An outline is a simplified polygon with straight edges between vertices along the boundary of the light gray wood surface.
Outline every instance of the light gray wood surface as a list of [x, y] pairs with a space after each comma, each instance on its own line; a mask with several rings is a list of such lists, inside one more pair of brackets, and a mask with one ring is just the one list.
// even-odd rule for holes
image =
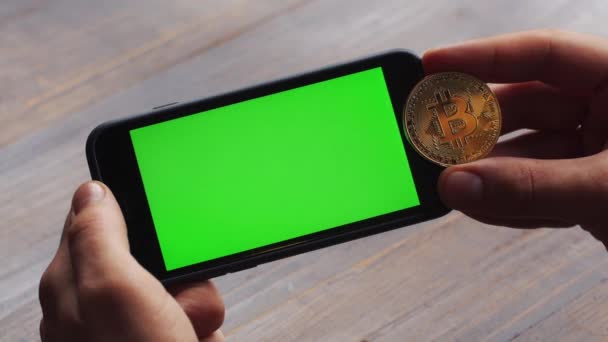
[[[608, 35], [608, 7], [603, 0], [455, 1], [401, 1], [335, 0], [299, 1], [91, 0], [5, 0], [0, 3], [0, 247], [0, 341], [37, 341], [39, 314], [37, 283], [56, 248], [72, 190], [89, 177], [84, 156], [84, 142], [89, 131], [100, 122], [140, 112], [165, 103], [202, 97], [388, 49], [407, 48], [419, 53], [430, 47], [477, 37], [540, 27], [555, 27]], [[274, 262], [216, 279], [228, 307], [224, 331], [230, 341], [285, 341], [522, 340], [600, 341], [608, 338], [608, 255], [602, 245], [579, 228], [559, 230], [517, 230], [482, 225], [455, 212], [441, 219]]]

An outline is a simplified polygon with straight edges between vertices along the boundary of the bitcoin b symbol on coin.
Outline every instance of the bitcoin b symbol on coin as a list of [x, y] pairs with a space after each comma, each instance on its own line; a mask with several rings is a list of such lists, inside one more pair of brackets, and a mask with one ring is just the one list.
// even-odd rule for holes
[[450, 143], [453, 148], [463, 148], [467, 143], [466, 138], [474, 132], [477, 128], [477, 118], [473, 115], [473, 111], [469, 102], [458, 96], [452, 96], [449, 89], [443, 89], [435, 92], [435, 96], [436, 102], [427, 106], [427, 110], [431, 111], [437, 120], [440, 131], [441, 129], [440, 143]]
[[403, 113], [403, 119], [404, 129], [409, 142], [418, 153], [430, 161], [442, 166], [456, 165], [473, 161], [480, 159], [488, 155], [497, 142], [500, 134], [502, 119], [499, 105], [493, 92], [484, 82], [470, 75], [456, 72], [446, 72], [429, 75], [420, 81], [413, 89], [408, 97]]

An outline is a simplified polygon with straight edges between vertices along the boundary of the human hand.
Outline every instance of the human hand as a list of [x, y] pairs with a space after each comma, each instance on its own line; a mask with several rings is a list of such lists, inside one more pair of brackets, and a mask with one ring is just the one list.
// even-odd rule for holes
[[448, 71], [458, 71], [471, 74], [487, 82], [501, 84], [494, 87], [503, 115], [503, 134], [522, 129], [533, 129], [534, 131], [498, 144], [491, 157], [471, 163], [451, 167], [445, 170], [439, 180], [439, 193], [445, 204], [483, 222], [491, 224], [525, 228], [540, 227], [564, 227], [579, 224], [607, 246], [608, 242], [608, 154], [606, 150], [608, 137], [608, 41], [598, 37], [551, 30], [543, 30], [493, 37], [428, 51], [422, 59], [427, 74]]
[[42, 341], [197, 341], [222, 341], [223, 337], [219, 331], [224, 317], [224, 307], [220, 296], [211, 282], [203, 281], [172, 288], [169, 293], [159, 281], [138, 264], [129, 251], [125, 222], [115, 198], [106, 186], [97, 182], [90, 182], [81, 186], [74, 195], [71, 211], [68, 215], [57, 253], [41, 278], [39, 296], [43, 314], [40, 330]]

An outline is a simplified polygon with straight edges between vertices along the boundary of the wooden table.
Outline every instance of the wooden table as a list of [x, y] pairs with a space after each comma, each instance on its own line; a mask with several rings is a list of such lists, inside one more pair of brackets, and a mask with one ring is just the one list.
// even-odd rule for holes
[[[308, 1], [112, 0], [3, 0], [0, 6], [0, 256], [0, 341], [37, 341], [40, 312], [37, 296], [38, 279], [54, 252], [72, 191], [89, 177], [84, 156], [84, 142], [89, 131], [100, 122], [143, 111], [165, 103], [202, 97], [387, 49], [405, 47], [419, 53], [434, 46], [497, 33], [540, 27], [558, 27], [601, 34], [608, 34], [606, 1], [528, 0], [397, 1], [341, 0]], [[608, 340], [608, 255], [602, 246], [579, 228], [559, 230], [516, 230], [483, 225], [456, 213], [441, 219], [271, 263], [217, 279], [227, 305], [227, 317], [223, 331], [233, 341], [265, 341], [542, 340]]]

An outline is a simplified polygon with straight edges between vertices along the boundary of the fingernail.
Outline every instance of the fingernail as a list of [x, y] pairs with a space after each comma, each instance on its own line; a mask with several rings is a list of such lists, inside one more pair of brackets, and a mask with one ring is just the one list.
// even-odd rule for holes
[[95, 182], [88, 182], [78, 188], [74, 195], [72, 204], [72, 208], [75, 215], [76, 215], [88, 206], [103, 199], [105, 195], [105, 191], [103, 187], [99, 184]]
[[455, 171], [448, 174], [442, 185], [441, 196], [445, 204], [453, 208], [461, 208], [466, 207], [470, 204], [475, 204], [482, 200], [483, 194], [483, 181], [477, 174], [465, 171]]

